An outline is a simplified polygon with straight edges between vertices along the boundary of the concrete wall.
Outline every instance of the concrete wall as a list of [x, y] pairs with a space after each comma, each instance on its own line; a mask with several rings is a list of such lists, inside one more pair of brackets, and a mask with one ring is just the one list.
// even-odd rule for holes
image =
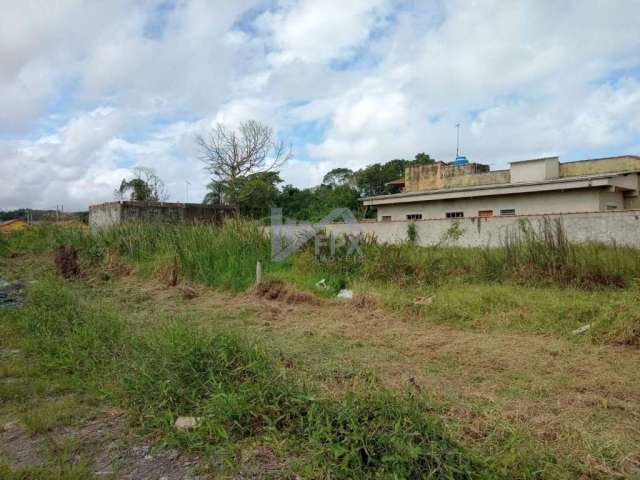
[[599, 191], [599, 210], [604, 211], [614, 209], [624, 209], [624, 200], [623, 193], [619, 191], [612, 192], [607, 190]]
[[[463, 165], [448, 165], [440, 162], [430, 165], [413, 165], [405, 169], [405, 192], [412, 192], [448, 188], [456, 186], [469, 186], [490, 183], [500, 177], [485, 176], [489, 173], [489, 166], [475, 163], [471, 163]], [[480, 182], [480, 178], [486, 183], [475, 183], [476, 180]], [[486, 175], [482, 177], [479, 175]]]
[[456, 188], [487, 185], [502, 184], [506, 184], [511, 182], [511, 175], [509, 170], [497, 170], [489, 172], [474, 174], [463, 175], [452, 177], [447, 177], [444, 182], [444, 188]]
[[[543, 216], [539, 215], [516, 217], [470, 218], [452, 220], [448, 219], [415, 221], [418, 237], [418, 244], [425, 246], [443, 243], [467, 247], [502, 246], [506, 234], [519, 231], [519, 221], [531, 221], [535, 228], [546, 218], [554, 219], [559, 218], [563, 225], [570, 241], [579, 243], [593, 241], [623, 245], [640, 246], [640, 211], [614, 211]], [[380, 242], [395, 243], [406, 241], [409, 222], [400, 220], [399, 222], [375, 222], [355, 224], [331, 224], [324, 227], [327, 232], [335, 235], [346, 234], [373, 234]], [[293, 239], [310, 228], [307, 224], [283, 227], [282, 235]], [[453, 240], [448, 234], [453, 228], [463, 233], [457, 240]]]
[[512, 163], [510, 168], [511, 174], [511, 182], [515, 183], [524, 182], [535, 182], [547, 180], [559, 177], [559, 157], [551, 157], [549, 158], [544, 158]]
[[211, 206], [199, 204], [168, 203], [162, 202], [145, 202], [124, 201], [120, 202], [112, 202], [90, 206], [89, 211], [89, 223], [92, 229], [109, 227], [121, 222], [136, 221], [174, 223], [200, 221], [209, 222], [218, 222], [227, 216], [233, 215], [233, 209], [225, 206]]
[[90, 206], [89, 209], [89, 224], [92, 230], [99, 228], [106, 228], [118, 224], [121, 220], [121, 204], [118, 202], [113, 202]]
[[616, 157], [597, 159], [561, 163], [559, 167], [560, 177], [568, 177], [588, 175], [604, 173], [631, 171], [636, 171], [640, 170], [640, 157], [634, 156], [621, 156]]
[[[406, 214], [422, 214], [422, 219], [436, 219], [445, 218], [447, 212], [458, 211], [464, 212], [464, 217], [477, 217], [480, 210], [492, 210], [494, 215], [499, 215], [501, 209], [515, 209], [517, 215], [576, 212], [592, 212], [600, 210], [600, 199], [598, 190], [593, 189], [589, 190], [577, 190], [561, 192], [537, 192], [503, 196], [468, 198], [438, 201], [383, 205], [377, 205], [377, 221], [382, 221], [384, 216], [391, 216], [392, 221], [406, 220]], [[622, 206], [622, 193], [616, 192], [618, 200]]]

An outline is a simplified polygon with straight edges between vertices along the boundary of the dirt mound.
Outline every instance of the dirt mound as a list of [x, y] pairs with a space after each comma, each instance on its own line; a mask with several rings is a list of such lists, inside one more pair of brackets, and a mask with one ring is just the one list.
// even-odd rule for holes
[[54, 259], [58, 274], [62, 276], [66, 279], [74, 278], [80, 276], [80, 270], [78, 260], [78, 250], [72, 245], [63, 245], [55, 249], [54, 254]]
[[356, 308], [360, 310], [364, 310], [368, 311], [375, 310], [381, 308], [379, 302], [374, 298], [365, 294], [360, 293], [356, 293], [353, 298], [352, 305]]
[[264, 283], [256, 286], [255, 293], [256, 296], [269, 300], [280, 301], [290, 304], [302, 304], [319, 305], [323, 302], [317, 297], [307, 293], [296, 291], [282, 282], [272, 282], [270, 283]]
[[628, 330], [614, 339], [612, 343], [616, 345], [627, 346], [640, 347], [640, 322], [636, 322], [635, 324], [631, 326]]

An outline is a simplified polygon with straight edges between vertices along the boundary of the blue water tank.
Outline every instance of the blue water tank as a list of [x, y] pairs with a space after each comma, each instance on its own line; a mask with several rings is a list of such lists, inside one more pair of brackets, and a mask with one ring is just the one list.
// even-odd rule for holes
[[451, 163], [456, 166], [468, 164], [469, 163], [468, 159], [464, 156], [457, 156], [455, 160]]

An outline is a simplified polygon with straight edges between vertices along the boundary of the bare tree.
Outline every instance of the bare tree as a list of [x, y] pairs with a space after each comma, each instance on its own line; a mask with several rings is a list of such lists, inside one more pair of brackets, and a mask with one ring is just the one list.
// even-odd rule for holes
[[157, 175], [154, 169], [149, 167], [139, 166], [132, 169], [133, 177], [129, 180], [123, 179], [119, 188], [114, 191], [116, 198], [123, 200], [128, 196], [130, 200], [147, 201], [166, 201], [169, 196], [164, 183], [161, 178]]
[[212, 174], [213, 180], [223, 186], [224, 196], [227, 202], [238, 209], [241, 198], [241, 183], [243, 178], [253, 173], [274, 171], [292, 157], [291, 149], [286, 147], [283, 142], [276, 139], [272, 128], [256, 120], [250, 120], [240, 123], [237, 131], [222, 124], [217, 124], [206, 136], [198, 135], [196, 140], [200, 150], [200, 158], [206, 165], [206, 169]]

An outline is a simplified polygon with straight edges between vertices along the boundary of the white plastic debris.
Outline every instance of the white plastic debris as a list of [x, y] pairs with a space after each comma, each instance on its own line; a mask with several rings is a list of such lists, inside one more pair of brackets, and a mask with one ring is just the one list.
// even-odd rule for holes
[[326, 280], [323, 278], [314, 285], [318, 288], [320, 288], [327, 289], [328, 287], [326, 283]]
[[174, 426], [178, 429], [191, 429], [197, 426], [200, 419], [199, 417], [180, 416], [176, 420]]
[[338, 298], [343, 298], [352, 299], [353, 297], [353, 293], [351, 290], [343, 289], [339, 291], [337, 295]]
[[576, 329], [571, 332], [574, 336], [575, 335], [581, 334], [587, 331], [591, 328], [591, 324], [586, 324]]

